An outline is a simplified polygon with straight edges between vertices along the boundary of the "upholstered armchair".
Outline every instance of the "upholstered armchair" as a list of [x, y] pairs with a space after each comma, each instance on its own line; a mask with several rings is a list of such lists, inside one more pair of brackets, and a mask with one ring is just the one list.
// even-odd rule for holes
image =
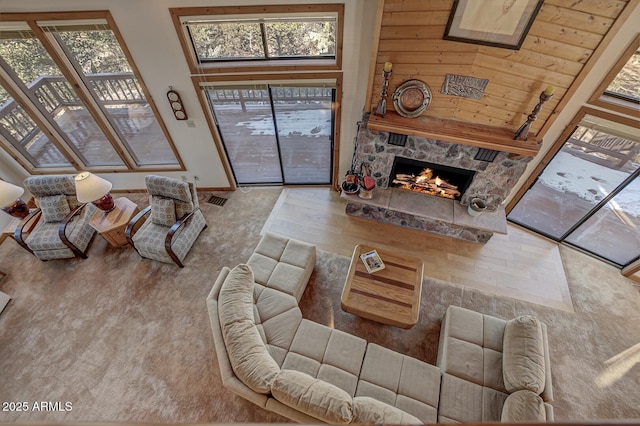
[[[167, 177], [152, 175], [147, 175], [145, 179], [147, 190], [150, 196], [150, 205], [133, 218], [126, 228], [125, 233], [127, 240], [142, 257], [168, 263], [174, 263], [182, 268], [184, 259], [201, 232], [207, 227], [203, 213], [200, 209], [195, 186], [191, 183]], [[143, 218], [147, 219], [141, 224]]]
[[[23, 247], [41, 260], [46, 260], [78, 257], [87, 258], [86, 253], [96, 231], [90, 226], [89, 222], [97, 207], [90, 203], [82, 204], [77, 200], [74, 180], [72, 176], [59, 175], [31, 176], [24, 181], [24, 186], [34, 197], [39, 208], [33, 211], [21, 221], [14, 234], [15, 240]], [[25, 238], [23, 231], [23, 224], [28, 224], [36, 214], [41, 214], [39, 221]]]

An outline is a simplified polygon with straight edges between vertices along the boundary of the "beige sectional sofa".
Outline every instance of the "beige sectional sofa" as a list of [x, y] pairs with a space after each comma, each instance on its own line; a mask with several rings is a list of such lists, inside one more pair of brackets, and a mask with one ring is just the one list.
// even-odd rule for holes
[[[439, 368], [348, 334], [302, 318], [298, 304], [312, 272], [315, 261], [315, 246], [272, 234], [266, 234], [247, 263], [222, 269], [207, 299], [216, 352], [224, 385], [237, 394], [266, 409], [302, 423], [325, 422], [335, 424], [364, 423], [391, 423], [416, 424], [443, 421], [500, 421], [503, 405], [522, 417], [522, 404], [530, 395], [507, 402], [506, 390], [497, 378], [500, 356], [475, 357], [469, 362], [455, 355], [459, 344], [458, 340], [482, 347], [486, 343], [458, 331], [470, 317], [455, 312], [446, 316], [443, 328], [444, 349], [439, 356]], [[498, 334], [506, 328], [487, 316], [487, 348], [499, 353]], [[478, 413], [469, 414], [468, 409]]]

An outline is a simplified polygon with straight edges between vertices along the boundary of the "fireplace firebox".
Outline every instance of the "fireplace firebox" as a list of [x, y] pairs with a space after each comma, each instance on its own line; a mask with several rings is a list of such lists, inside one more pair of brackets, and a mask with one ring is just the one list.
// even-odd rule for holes
[[471, 183], [476, 172], [469, 170], [432, 163], [396, 156], [394, 160], [389, 179], [389, 186], [449, 199], [459, 200]]

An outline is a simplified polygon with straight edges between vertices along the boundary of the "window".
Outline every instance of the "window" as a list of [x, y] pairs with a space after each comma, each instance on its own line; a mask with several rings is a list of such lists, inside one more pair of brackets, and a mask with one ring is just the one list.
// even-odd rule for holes
[[341, 35], [341, 24], [344, 5], [317, 5], [253, 7], [189, 8], [171, 9], [174, 22], [193, 73], [211, 70], [218, 70], [222, 67], [267, 67], [271, 70], [285, 67], [289, 70], [298, 67], [306, 67], [335, 69], [340, 67]]
[[[67, 172], [85, 169], [119, 171], [155, 168], [176, 170], [182, 166], [162, 123], [158, 120], [155, 108], [147, 99], [146, 91], [120, 41], [107, 13], [101, 13], [105, 16], [99, 19], [65, 20], [66, 14], [47, 14], [47, 21], [39, 21], [36, 14], [32, 20], [10, 21], [11, 14], [3, 14], [0, 19], [0, 51], [0, 132], [7, 143], [4, 148], [14, 154], [28, 171]], [[49, 20], [58, 16], [60, 20]]]
[[620, 59], [613, 67], [611, 71], [596, 90], [588, 103], [620, 113], [637, 116], [640, 111], [640, 86], [637, 81], [640, 75], [640, 35], [636, 38], [622, 55]]
[[183, 22], [187, 28], [199, 63], [222, 60], [323, 58], [335, 59], [335, 43], [336, 21], [335, 17], [270, 19], [248, 20], [228, 20], [204, 22], [192, 21]]
[[608, 86], [605, 91], [605, 95], [620, 98], [637, 104], [640, 103], [640, 85], [638, 85], [638, 80], [640, 73], [640, 49], [634, 52], [624, 66]]

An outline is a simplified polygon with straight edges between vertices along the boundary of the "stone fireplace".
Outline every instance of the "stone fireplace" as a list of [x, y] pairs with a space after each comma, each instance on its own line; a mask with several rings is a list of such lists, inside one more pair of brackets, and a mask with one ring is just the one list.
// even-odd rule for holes
[[[367, 128], [368, 113], [364, 115], [356, 140], [355, 165], [357, 169], [364, 163], [376, 181], [373, 199], [369, 200], [359, 199], [357, 195], [342, 194], [347, 199], [346, 214], [426, 231], [470, 241], [485, 243], [495, 233], [506, 234], [507, 230], [503, 203], [524, 172], [532, 157], [499, 151], [491, 162], [477, 158], [480, 147], [408, 135], [404, 146], [389, 142], [389, 133], [381, 131], [375, 133]], [[447, 181], [446, 188], [451, 196], [443, 198], [419, 191], [408, 191], [397, 188], [398, 181], [415, 180], [426, 167], [446, 175], [443, 179]], [[487, 212], [475, 217], [468, 214], [467, 207], [474, 197], [482, 198], [488, 206]], [[435, 175], [428, 175], [427, 184], [436, 183]], [[437, 186], [431, 191], [439, 191]], [[398, 180], [398, 174], [404, 175]]]
[[383, 132], [374, 133], [367, 128], [366, 123], [369, 116], [365, 115], [357, 137], [356, 160], [357, 164], [366, 163], [374, 178], [379, 188], [388, 188], [389, 184], [389, 177], [392, 171], [395, 157], [399, 157], [467, 170], [476, 172], [466, 191], [459, 200], [462, 205], [467, 206], [471, 198], [478, 197], [484, 199], [491, 209], [496, 209], [502, 204], [518, 181], [532, 157], [528, 156], [522, 156], [500, 151], [492, 162], [473, 159], [479, 151], [479, 147], [447, 142], [448, 141], [408, 136], [405, 146], [400, 146], [388, 144], [389, 133]]

